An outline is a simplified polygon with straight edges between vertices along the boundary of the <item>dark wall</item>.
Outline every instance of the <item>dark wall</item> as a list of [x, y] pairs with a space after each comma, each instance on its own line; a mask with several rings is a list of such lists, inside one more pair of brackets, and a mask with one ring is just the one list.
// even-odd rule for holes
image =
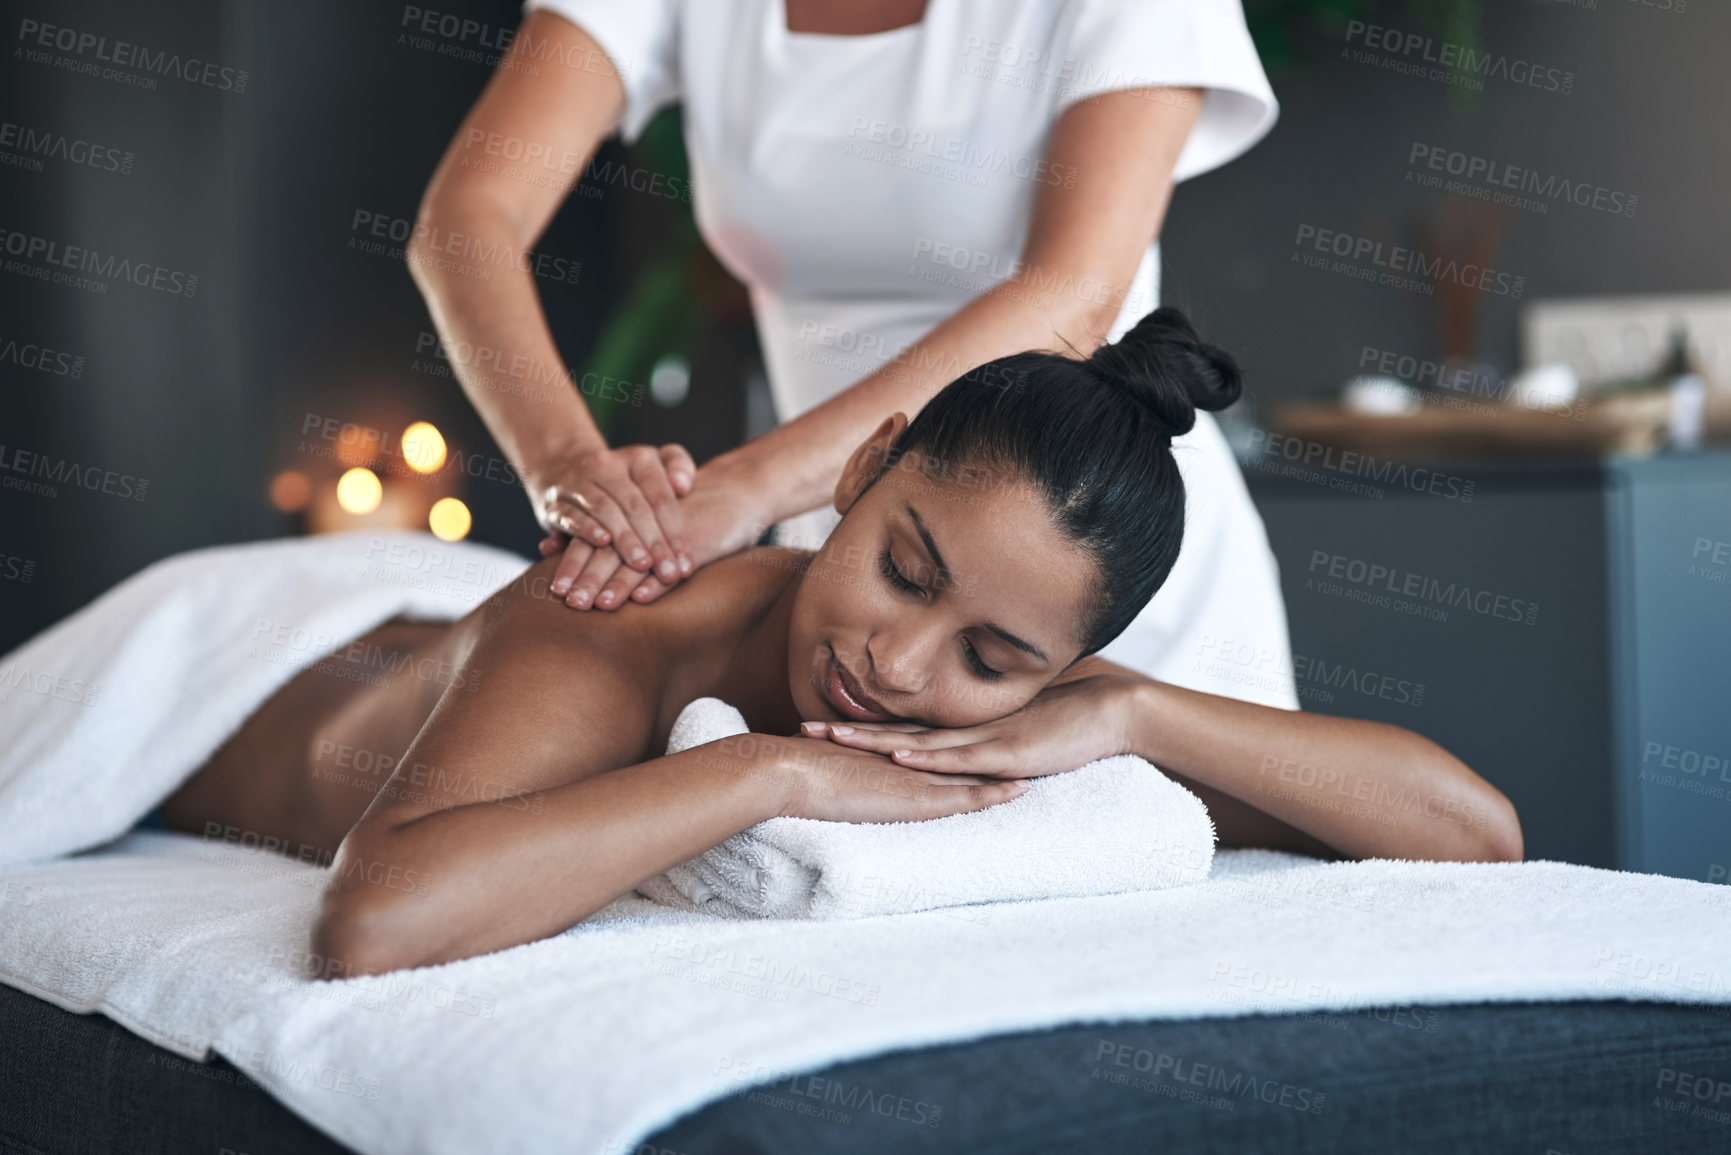
[[[1692, 0], [1597, 0], [1593, 8], [1541, 0], [1485, 0], [1481, 47], [1514, 66], [1536, 65], [1559, 92], [1491, 78], [1473, 101], [1449, 86], [1354, 60], [1364, 37], [1313, 41], [1308, 64], [1275, 79], [1283, 115], [1270, 137], [1239, 161], [1179, 187], [1165, 234], [1165, 298], [1189, 305], [1243, 356], [1257, 400], [1284, 399], [1332, 388], [1354, 372], [1367, 344], [1425, 358], [1443, 351], [1436, 299], [1294, 264], [1299, 228], [1306, 225], [1409, 244], [1415, 214], [1470, 202], [1407, 180], [1414, 144], [1434, 146], [1533, 172], [1541, 187], [1554, 179], [1605, 190], [1603, 206], [1637, 198], [1633, 217], [1540, 196], [1549, 211], [1504, 208], [1496, 267], [1524, 280], [1523, 299], [1483, 293], [1475, 353], [1505, 367], [1517, 360], [1519, 306], [1531, 298], [1731, 289], [1731, 230], [1724, 223], [1725, 191], [1731, 183], [1730, 5]], [[1393, 3], [1381, 5], [1385, 25], [1419, 33], [1422, 28]]]
[[[8, 36], [0, 118], [19, 129], [58, 138], [68, 156], [94, 143], [116, 172], [49, 156], [39, 172], [13, 163], [0, 171], [6, 238], [5, 272], [0, 275], [0, 342], [49, 347], [76, 359], [77, 376], [26, 368], [12, 355], [0, 364], [0, 438], [12, 464], [19, 454], [47, 456], [62, 477], [68, 466], [101, 474], [96, 493], [68, 483], [51, 484], [52, 495], [20, 492], [12, 469], [0, 494], [1, 550], [35, 563], [31, 583], [7, 585], [0, 645], [16, 641], [138, 566], [173, 550], [258, 532], [257, 513], [244, 490], [263, 432], [268, 397], [248, 381], [247, 349], [256, 336], [248, 309], [247, 236], [253, 178], [237, 143], [256, 138], [257, 94], [231, 95], [197, 83], [163, 80], [154, 92], [28, 59], [27, 21], [107, 29], [112, 37], [182, 46], [187, 55], [224, 59], [229, 28], [218, 6], [187, 4], [145, 19], [121, 5], [8, 5], [4, 11]], [[170, 271], [162, 289], [99, 277], [96, 286], [46, 284], [28, 274], [51, 268], [49, 252], [28, 253], [30, 242], [63, 255], [68, 245]]]
[[[274, 5], [198, 0], [148, 7], [111, 0], [3, 0], [0, 15], [10, 45], [0, 75], [0, 120], [131, 154], [126, 174], [48, 158], [41, 171], [0, 164], [0, 227], [53, 245], [80, 245], [198, 279], [194, 295], [113, 282], [103, 294], [0, 271], [0, 347], [46, 346], [82, 361], [77, 377], [27, 367], [0, 353], [0, 444], [96, 480], [97, 492], [61, 483], [52, 496], [0, 487], [0, 651], [9, 648], [154, 559], [199, 545], [272, 536], [294, 528], [264, 500], [268, 477], [301, 461], [296, 436], [309, 414], [383, 425], [425, 416], [469, 451], [496, 452], [453, 382], [416, 368], [427, 315], [402, 263], [349, 248], [357, 211], [409, 219], [440, 151], [488, 76], [488, 66], [400, 41], [403, 6], [384, 2]], [[1442, 351], [1437, 301], [1293, 264], [1296, 231], [1306, 225], [1398, 239], [1409, 235], [1413, 214], [1451, 199], [1405, 180], [1414, 143], [1440, 146], [1639, 197], [1634, 217], [1568, 205], [1506, 213], [1495, 263], [1524, 279], [1524, 297], [1723, 288], [1731, 278], [1731, 232], [1723, 224], [1724, 189], [1731, 183], [1731, 83], [1721, 57], [1731, 38], [1731, 8], [1694, 2], [1681, 12], [1627, 0], [1597, 4], [1487, 2], [1482, 45], [1507, 59], [1574, 74], [1567, 96], [1493, 79], [1477, 102], [1462, 103], [1450, 87], [1354, 61], [1343, 41], [1314, 42], [1308, 63], [1276, 80], [1284, 115], [1273, 135], [1244, 159], [1179, 189], [1166, 234], [1166, 297], [1193, 308], [1211, 335], [1242, 353], [1258, 401], [1321, 390], [1352, 372], [1367, 344], [1422, 356]], [[541, 248], [585, 265], [579, 284], [542, 286], [567, 361], [578, 365], [670, 217], [666, 206], [617, 190], [570, 200]], [[152, 91], [21, 56], [27, 20], [210, 60], [232, 71], [209, 84], [161, 77]], [[710, 338], [730, 357], [697, 357], [692, 401], [680, 410], [633, 413], [622, 436], [687, 440], [702, 456], [725, 445], [742, 421], [737, 348]], [[534, 539], [526, 502], [514, 486], [481, 482], [463, 494], [476, 513], [475, 537], [527, 551]], [[1485, 295], [1475, 347], [1505, 365], [1513, 360], [1518, 300]], [[466, 0], [463, 13], [496, 29], [517, 23], [516, 3]]]
[[[108, 0], [47, 5], [7, 0], [0, 13], [10, 43], [0, 75], [0, 119], [65, 152], [76, 142], [99, 145], [104, 164], [0, 165], [0, 228], [55, 245], [85, 247], [179, 273], [179, 292], [109, 280], [104, 291], [46, 283], [15, 270], [0, 275], [0, 347], [16, 342], [0, 362], [0, 446], [47, 458], [49, 473], [95, 485], [52, 484], [53, 494], [0, 487], [0, 653], [155, 559], [193, 547], [281, 535], [297, 524], [266, 501], [268, 481], [278, 470], [309, 465], [301, 428], [326, 417], [392, 431], [417, 418], [434, 421], [455, 447], [492, 457], [498, 452], [453, 380], [430, 372], [428, 314], [401, 260], [356, 249], [374, 221], [412, 221], [426, 177], [490, 74], [490, 66], [450, 52], [463, 44], [416, 47], [402, 31], [402, 4], [254, 4], [200, 0], [148, 7]], [[539, 250], [583, 267], [574, 282], [542, 280], [549, 319], [569, 365], [582, 366], [606, 317], [676, 216], [674, 205], [615, 185], [570, 198]], [[686, 441], [702, 458], [734, 442], [744, 417], [737, 372], [697, 367], [691, 401], [679, 410], [632, 412], [617, 431], [624, 438]], [[475, 514], [475, 538], [529, 553], [536, 534], [521, 488], [482, 477], [462, 492]], [[146, 74], [154, 90], [53, 63], [106, 66], [119, 41], [218, 64], [210, 83]], [[27, 21], [104, 38], [104, 47], [23, 57], [39, 34]], [[463, 11], [496, 31], [516, 26], [517, 4], [478, 0]], [[67, 354], [65, 374], [22, 366], [16, 352], [29, 346]], [[613, 141], [603, 159], [627, 156]]]

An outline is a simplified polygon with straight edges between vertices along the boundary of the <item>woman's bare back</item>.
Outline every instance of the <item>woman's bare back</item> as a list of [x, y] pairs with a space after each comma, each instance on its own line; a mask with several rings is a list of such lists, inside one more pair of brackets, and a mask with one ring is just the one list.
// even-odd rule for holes
[[160, 808], [165, 827], [215, 838], [278, 846], [291, 855], [328, 863], [342, 838], [365, 811], [449, 684], [473, 684], [462, 675], [458, 655], [470, 618], [454, 623], [390, 621], [301, 671], [283, 686]]
[[[159, 810], [167, 828], [224, 840], [267, 845], [304, 860], [326, 863], [387, 783], [394, 798], [426, 786], [428, 794], [491, 801], [509, 792], [504, 786], [478, 779], [458, 781], [435, 767], [409, 767], [392, 782], [400, 761], [445, 694], [478, 693], [487, 675], [467, 659], [486, 622], [485, 605], [455, 623], [388, 622], [298, 673], [259, 708]], [[756, 550], [754, 559], [739, 558], [709, 566], [654, 606], [628, 606], [622, 614], [582, 613], [561, 607], [549, 620], [577, 637], [629, 632], [639, 648], [666, 654], [669, 676], [646, 678], [644, 691], [658, 696], [648, 745], [665, 744], [672, 713], [698, 693], [703, 668], [725, 657], [725, 645], [704, 645], [704, 638], [726, 639], [729, 618], [749, 618], [794, 573], [799, 557], [784, 551]], [[499, 596], [533, 596], [553, 567], [547, 561], [533, 566]]]

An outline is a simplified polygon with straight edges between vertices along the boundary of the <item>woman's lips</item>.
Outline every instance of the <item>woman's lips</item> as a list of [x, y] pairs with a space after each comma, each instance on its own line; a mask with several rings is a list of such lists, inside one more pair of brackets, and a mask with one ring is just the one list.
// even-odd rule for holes
[[824, 685], [825, 697], [837, 712], [856, 721], [878, 722], [891, 720], [894, 716], [868, 696], [837, 659], [832, 649]]

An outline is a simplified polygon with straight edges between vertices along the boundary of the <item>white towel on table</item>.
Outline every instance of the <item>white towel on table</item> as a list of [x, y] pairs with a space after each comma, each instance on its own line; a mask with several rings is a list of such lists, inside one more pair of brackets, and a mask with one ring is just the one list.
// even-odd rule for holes
[[[826, 921], [718, 918], [626, 896], [561, 936], [440, 966], [332, 983], [309, 981], [309, 936], [328, 869], [179, 834], [141, 833], [99, 853], [0, 871], [0, 980], [76, 1012], [98, 1011], [189, 1059], [218, 1051], [301, 1116], [363, 1155], [629, 1155], [658, 1127], [744, 1086], [866, 1055], [1071, 1023], [1317, 1012], [1399, 1005], [1430, 1020], [1455, 1003], [1579, 999], [1731, 1004], [1731, 887], [1552, 863], [1321, 862], [1263, 851], [1221, 851], [1208, 882], [1170, 889]], [[891, 1085], [874, 1093], [916, 1094], [919, 1087]]]
[[[1213, 824], [1202, 801], [1138, 757], [1122, 756], [1097, 761], [1073, 771], [1034, 779], [1026, 795], [986, 809], [922, 822], [851, 823], [780, 817], [765, 821], [641, 885], [638, 893], [668, 906], [701, 908], [729, 916], [820, 919], [857, 918], [979, 903], [1151, 890], [1200, 882], [1209, 875], [1215, 843]], [[687, 705], [670, 735], [669, 754], [748, 731], [741, 714], [718, 699], [704, 698]]]

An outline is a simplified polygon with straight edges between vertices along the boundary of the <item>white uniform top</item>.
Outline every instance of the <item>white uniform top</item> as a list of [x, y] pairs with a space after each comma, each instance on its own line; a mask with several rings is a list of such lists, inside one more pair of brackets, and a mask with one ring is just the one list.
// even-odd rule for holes
[[[778, 416], [791, 419], [886, 365], [909, 364], [908, 347], [987, 288], [1016, 273], [1039, 187], [1078, 179], [1043, 160], [1051, 131], [1063, 109], [1093, 95], [1126, 88], [1180, 86], [1206, 89], [1200, 116], [1176, 165], [1181, 180], [1239, 156], [1272, 127], [1277, 108], [1236, 0], [931, 0], [920, 23], [863, 37], [788, 32], [782, 0], [527, 0], [578, 23], [610, 57], [627, 91], [621, 131], [633, 140], [660, 106], [682, 99], [696, 221], [711, 250], [749, 288]], [[1230, 450], [1211, 415], [1201, 414], [1196, 430], [1173, 443], [1190, 499], [1183, 551], [1165, 588], [1105, 656], [1167, 681], [1292, 709], [1298, 704], [1290, 685], [1234, 685], [1203, 672], [1212, 654], [1251, 647], [1263, 669], [1291, 671], [1285, 615], [1273, 556]], [[1113, 338], [1158, 304], [1158, 248], [1149, 247], [1130, 286], [1026, 281], [1021, 288], [1037, 302], [1066, 294], [1122, 302]], [[780, 540], [815, 547], [835, 521], [831, 512], [792, 519]]]

